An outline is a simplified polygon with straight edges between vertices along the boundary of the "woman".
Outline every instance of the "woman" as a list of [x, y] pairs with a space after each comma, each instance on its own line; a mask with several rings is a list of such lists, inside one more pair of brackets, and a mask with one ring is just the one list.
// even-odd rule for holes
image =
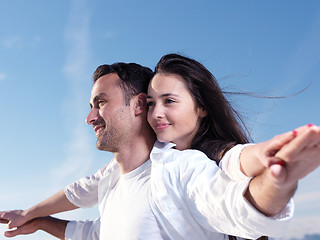
[[[209, 158], [214, 160], [219, 164], [225, 153], [236, 145], [248, 143], [247, 135], [241, 126], [243, 123], [239, 115], [232, 107], [225, 97], [213, 75], [202, 65], [197, 61], [175, 54], [169, 54], [162, 57], [155, 68], [155, 75], [149, 85], [147, 98], [148, 106], [148, 121], [157, 135], [158, 141], [166, 143], [170, 142], [175, 144], [174, 148], [179, 150], [196, 149], [205, 153]], [[270, 141], [252, 146], [247, 146], [243, 151], [241, 155], [241, 170], [249, 177], [259, 175], [264, 169], [270, 165], [285, 165], [284, 161], [275, 158], [275, 153], [288, 142], [295, 138], [298, 132], [306, 131], [307, 127], [303, 127], [297, 130], [276, 137]], [[226, 166], [222, 169], [228, 173], [228, 166], [238, 166], [234, 163], [225, 163], [223, 160], [219, 165]], [[261, 154], [263, 152], [272, 152], [269, 157]], [[175, 198], [179, 198], [179, 194], [183, 195], [188, 200], [189, 196], [179, 193]], [[239, 174], [232, 175], [229, 171], [228, 176], [239, 176]], [[159, 148], [169, 150], [166, 146]], [[271, 169], [280, 170], [275, 166]], [[240, 180], [239, 177], [235, 177], [234, 180]], [[170, 186], [164, 186], [164, 188], [170, 189]], [[161, 200], [158, 200], [159, 204], [161, 209]], [[177, 206], [178, 210], [184, 206]], [[197, 202], [196, 198], [191, 200]], [[229, 235], [229, 239], [234, 238]], [[151, 161], [153, 155], [151, 152]], [[269, 149], [272, 151], [265, 151]]]
[[[157, 139], [161, 142], [172, 142], [176, 144], [175, 148], [179, 150], [190, 149], [196, 149], [202, 151], [211, 159], [219, 163], [225, 153], [235, 145], [248, 143], [248, 138], [246, 132], [242, 127], [244, 124], [239, 115], [232, 107], [224, 95], [213, 75], [200, 63], [192, 59], [175, 54], [169, 54], [162, 57], [155, 68], [155, 75], [149, 85], [147, 100], [148, 102], [148, 121], [157, 135]], [[256, 161], [251, 170], [252, 164], [247, 163], [245, 171], [246, 175], [250, 177], [259, 174], [268, 163], [261, 164]], [[289, 141], [294, 137], [295, 133], [289, 133], [285, 142]]]

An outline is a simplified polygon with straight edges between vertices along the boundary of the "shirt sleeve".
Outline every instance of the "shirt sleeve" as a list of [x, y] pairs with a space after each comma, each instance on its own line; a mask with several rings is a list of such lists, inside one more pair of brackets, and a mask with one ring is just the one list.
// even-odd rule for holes
[[185, 182], [184, 197], [194, 216], [201, 225], [208, 229], [231, 235], [247, 238], [257, 238], [261, 236], [282, 237], [285, 232], [293, 215], [293, 203], [291, 199], [286, 207], [276, 216], [272, 217], [268, 217], [256, 210], [246, 199], [244, 195], [250, 183], [250, 179], [242, 181], [230, 181], [230, 178], [222, 171], [209, 161], [202, 158], [195, 160], [196, 156], [194, 156], [185, 169], [182, 178], [187, 178], [178, 181]]
[[94, 221], [70, 221], [67, 225], [65, 232], [65, 239], [68, 240], [99, 240], [100, 232], [100, 218], [98, 218]]
[[253, 144], [238, 144], [225, 153], [219, 164], [219, 166], [226, 174], [231, 180], [236, 181], [242, 181], [251, 179], [244, 174], [243, 174], [240, 168], [240, 155], [243, 149], [247, 146], [251, 145]]
[[99, 183], [102, 177], [103, 177], [103, 173], [107, 165], [106, 166], [98, 171], [93, 175], [86, 177], [84, 177], [73, 183], [66, 186], [64, 190], [66, 196], [71, 203], [81, 208], [88, 208], [93, 206], [98, 203], [98, 191]]

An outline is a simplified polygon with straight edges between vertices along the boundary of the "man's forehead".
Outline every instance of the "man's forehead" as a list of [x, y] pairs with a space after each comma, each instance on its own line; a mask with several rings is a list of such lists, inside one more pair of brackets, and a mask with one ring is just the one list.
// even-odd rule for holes
[[97, 92], [103, 92], [115, 89], [120, 88], [120, 79], [116, 73], [110, 73], [112, 74], [107, 74], [97, 79], [94, 84], [92, 89], [92, 93]]
[[120, 87], [120, 79], [116, 73], [109, 73], [111, 74], [107, 74], [97, 79], [94, 84], [91, 93], [91, 97], [90, 102], [94, 101], [97, 97], [102, 96], [106, 97], [107, 96], [113, 95], [117, 95], [117, 93], [121, 93], [122, 95], [122, 91]]

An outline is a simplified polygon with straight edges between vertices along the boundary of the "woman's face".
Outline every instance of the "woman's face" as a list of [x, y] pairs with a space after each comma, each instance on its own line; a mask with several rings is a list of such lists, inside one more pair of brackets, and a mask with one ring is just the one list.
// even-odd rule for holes
[[176, 144], [176, 148], [180, 150], [190, 148], [192, 140], [196, 134], [199, 128], [201, 120], [206, 114], [204, 110], [196, 106], [191, 94], [188, 90], [183, 79], [179, 76], [174, 74], [160, 74], [155, 75], [149, 85], [147, 98], [148, 106], [148, 121], [155, 132], [159, 141], [164, 142], [172, 142]]

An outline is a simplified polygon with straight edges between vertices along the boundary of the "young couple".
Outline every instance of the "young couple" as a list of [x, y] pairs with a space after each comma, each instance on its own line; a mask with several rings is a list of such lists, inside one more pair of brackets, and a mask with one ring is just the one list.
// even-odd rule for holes
[[[296, 189], [298, 181], [320, 165], [320, 128], [310, 124], [277, 136], [268, 141], [256, 144], [249, 144], [245, 131], [241, 127], [239, 116], [226, 99], [214, 77], [205, 67], [195, 60], [175, 54], [169, 54], [162, 57], [158, 63], [154, 73], [149, 69], [133, 63], [119, 63], [99, 66], [93, 75], [94, 81], [90, 101], [91, 109], [86, 122], [93, 126], [97, 139], [96, 147], [100, 150], [112, 152], [115, 158], [93, 176], [83, 178], [42, 202], [26, 210], [0, 211], [0, 221], [15, 229], [4, 233], [8, 238], [22, 234], [29, 234], [41, 229], [61, 239], [174, 239], [209, 239], [256, 238], [263, 236], [282, 237], [293, 214], [293, 203], [291, 199]], [[67, 221], [49, 217], [49, 215], [82, 207], [89, 207], [99, 203], [100, 218], [92, 222]]]

